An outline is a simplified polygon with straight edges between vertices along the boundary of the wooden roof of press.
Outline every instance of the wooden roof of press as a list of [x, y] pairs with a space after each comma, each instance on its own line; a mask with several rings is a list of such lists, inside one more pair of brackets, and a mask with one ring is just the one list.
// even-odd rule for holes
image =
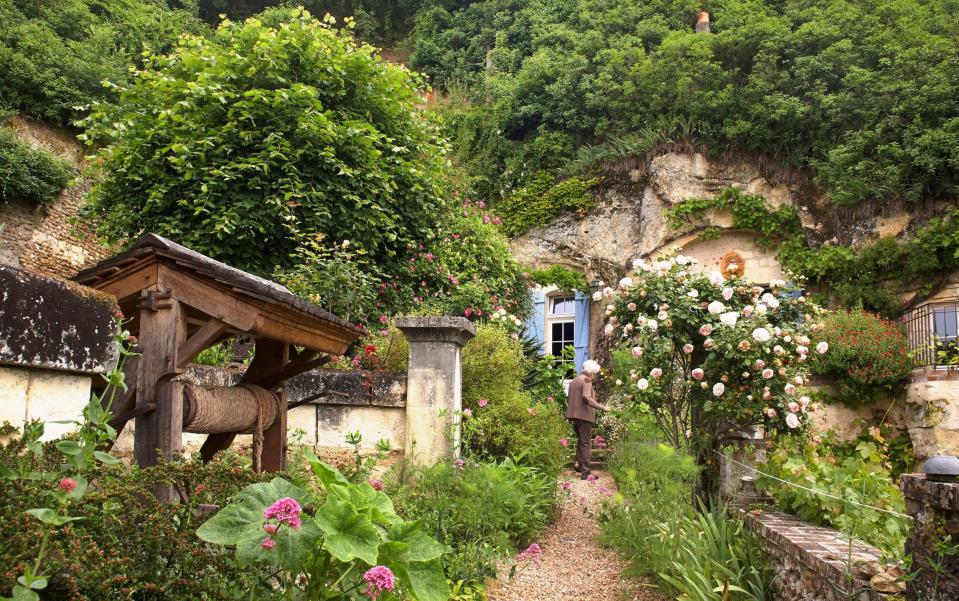
[[136, 332], [136, 309], [142, 296], [150, 291], [168, 292], [188, 307], [191, 324], [200, 324], [206, 318], [220, 319], [229, 327], [227, 334], [242, 334], [286, 342], [329, 353], [341, 354], [362, 334], [362, 330], [316, 305], [297, 296], [281, 285], [235, 268], [194, 251], [156, 234], [146, 234], [126, 251], [77, 274], [73, 279], [81, 284], [115, 295], [124, 313], [135, 317], [131, 329]]

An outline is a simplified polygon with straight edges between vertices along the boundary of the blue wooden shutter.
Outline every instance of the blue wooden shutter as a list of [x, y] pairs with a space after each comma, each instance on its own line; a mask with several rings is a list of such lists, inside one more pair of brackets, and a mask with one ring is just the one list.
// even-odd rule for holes
[[539, 353], [544, 354], [545, 336], [545, 294], [540, 290], [532, 292], [533, 309], [525, 325], [525, 333], [526, 337], [536, 339], [539, 343]]
[[576, 292], [574, 304], [575, 309], [574, 322], [574, 332], [575, 366], [577, 373], [581, 371], [583, 362], [588, 359], [589, 333], [589, 318], [590, 302], [589, 297], [580, 292]]

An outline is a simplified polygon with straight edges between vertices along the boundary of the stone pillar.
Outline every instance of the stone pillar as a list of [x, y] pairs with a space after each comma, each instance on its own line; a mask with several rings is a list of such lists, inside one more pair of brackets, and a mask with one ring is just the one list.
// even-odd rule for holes
[[[932, 481], [922, 474], [906, 474], [901, 476], [901, 485], [906, 501], [908, 513], [913, 517], [905, 547], [906, 554], [911, 554], [913, 561], [911, 570], [916, 577], [907, 583], [906, 598], [910, 601], [953, 601], [959, 598], [959, 483]], [[947, 544], [946, 537], [951, 535], [951, 539]]]
[[410, 346], [406, 409], [406, 455], [416, 465], [430, 465], [440, 460], [458, 456], [460, 431], [459, 414], [462, 408], [461, 353], [463, 345], [475, 336], [475, 326], [464, 317], [400, 317], [395, 324], [405, 334]]
[[721, 437], [719, 463], [719, 489], [720, 497], [733, 507], [745, 509], [749, 505], [766, 500], [767, 496], [757, 491], [754, 485], [757, 475], [755, 469], [757, 465], [765, 463], [766, 459], [764, 429], [760, 426], [752, 426], [729, 432]]

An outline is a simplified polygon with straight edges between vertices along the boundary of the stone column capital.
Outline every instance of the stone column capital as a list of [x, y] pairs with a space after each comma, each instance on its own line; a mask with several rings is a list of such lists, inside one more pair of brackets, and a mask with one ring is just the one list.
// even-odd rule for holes
[[410, 343], [423, 342], [453, 343], [463, 346], [476, 335], [476, 329], [474, 324], [464, 317], [451, 317], [447, 316], [427, 317], [404, 316], [396, 319], [396, 327], [404, 333]]

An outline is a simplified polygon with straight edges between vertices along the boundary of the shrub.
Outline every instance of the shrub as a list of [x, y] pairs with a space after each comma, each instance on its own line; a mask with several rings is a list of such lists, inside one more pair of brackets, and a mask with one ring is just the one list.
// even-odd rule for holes
[[535, 467], [520, 465], [509, 459], [496, 462], [479, 462], [467, 461], [463, 467], [442, 463], [415, 471], [391, 493], [398, 513], [407, 519], [420, 521], [429, 533], [452, 548], [452, 552], [443, 558], [447, 576], [450, 580], [483, 583], [489, 577], [496, 577], [496, 563], [502, 556], [525, 546], [534, 540], [552, 518], [556, 503], [556, 477]]
[[903, 329], [897, 324], [861, 310], [845, 310], [832, 313], [823, 320], [822, 338], [829, 343], [830, 352], [816, 357], [810, 364], [814, 373], [833, 377], [841, 399], [860, 403], [873, 401], [877, 395], [887, 395], [907, 379], [915, 363], [909, 352], [909, 345]]
[[43, 149], [34, 148], [24, 141], [20, 140], [12, 129], [0, 126], [0, 202], [6, 203], [12, 200], [22, 200], [35, 205], [48, 204], [67, 185], [73, 174], [73, 169], [66, 161]]
[[406, 69], [383, 61], [371, 46], [356, 44], [350, 33], [320, 22], [301, 9], [275, 9], [242, 23], [224, 22], [210, 39], [183, 37], [172, 54], [150, 56], [128, 86], [119, 81], [116, 103], [97, 103], [87, 121], [89, 141], [107, 145], [98, 153], [103, 178], [90, 193], [91, 208], [104, 234], [116, 240], [151, 230], [237, 267], [265, 275], [294, 263], [296, 250], [319, 233], [337, 244], [348, 240], [384, 270], [399, 273], [407, 251], [434, 234], [448, 207], [440, 175], [443, 151], [432, 127], [415, 113], [422, 78]]
[[830, 497], [773, 481], [760, 479], [758, 484], [770, 491], [781, 508], [811, 522], [835, 527], [848, 535], [857, 537], [877, 547], [887, 554], [901, 559], [908, 525], [905, 518], [873, 509], [873, 507], [901, 513], [906, 512], [902, 492], [891, 477], [887, 454], [876, 442], [861, 441], [856, 444], [853, 452], [844, 455], [843, 447], [832, 444], [829, 438], [792, 436], [775, 438], [773, 449], [763, 470], [778, 478], [829, 494]]
[[527, 185], [501, 201], [495, 206], [502, 214], [506, 234], [510, 236], [521, 235], [533, 227], [545, 225], [553, 218], [565, 212], [577, 212], [581, 215], [591, 207], [593, 201], [589, 191], [599, 181], [594, 179], [586, 180], [574, 177], [555, 183], [550, 175], [543, 173], [535, 178]]
[[462, 359], [463, 405], [473, 413], [464, 420], [464, 444], [468, 452], [481, 456], [497, 458], [514, 457], [541, 467], [549, 473], [556, 474], [566, 458], [566, 452], [559, 442], [569, 431], [556, 403], [542, 398], [535, 403], [528, 393], [522, 392], [522, 382], [526, 367], [521, 344], [499, 326], [484, 324], [477, 327], [477, 336], [465, 346]]

